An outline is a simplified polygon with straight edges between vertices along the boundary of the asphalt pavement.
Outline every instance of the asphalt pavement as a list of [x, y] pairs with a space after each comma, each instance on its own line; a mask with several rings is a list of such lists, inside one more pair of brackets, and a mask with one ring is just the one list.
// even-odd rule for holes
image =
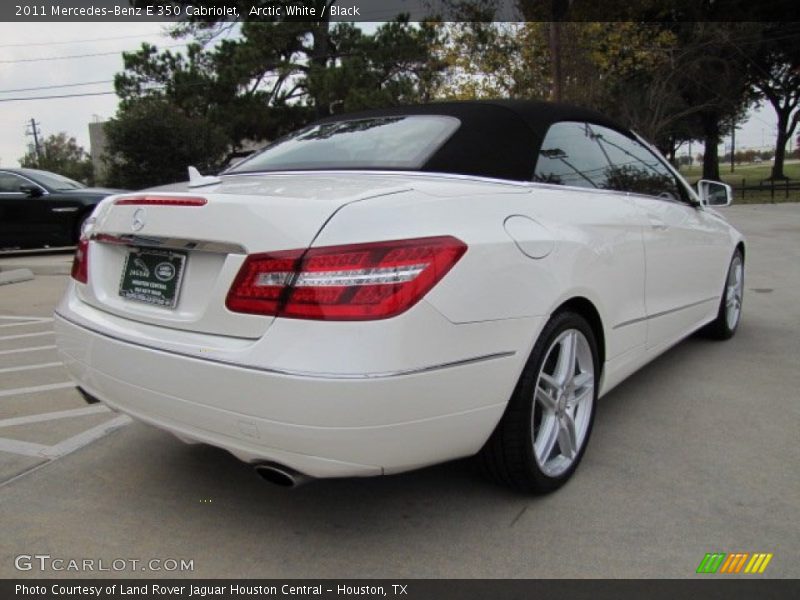
[[[35, 279], [0, 287], [0, 577], [278, 577], [487, 578], [693, 577], [706, 552], [767, 552], [774, 556], [762, 577], [800, 577], [800, 251], [800, 204], [734, 206], [724, 211], [748, 238], [743, 321], [735, 338], [725, 343], [691, 337], [643, 369], [601, 400], [588, 452], [573, 480], [558, 492], [541, 498], [521, 495], [484, 481], [465, 460], [392, 477], [319, 481], [291, 490], [273, 487], [224, 451], [204, 446], [186, 446], [168, 434], [83, 402], [71, 385], [53, 350], [51, 313], [67, 282], [68, 255], [0, 258], [0, 269], [31, 268]], [[19, 555], [124, 563], [121, 570], [77, 572], [19, 568]], [[192, 568], [165, 571], [183, 561]]]

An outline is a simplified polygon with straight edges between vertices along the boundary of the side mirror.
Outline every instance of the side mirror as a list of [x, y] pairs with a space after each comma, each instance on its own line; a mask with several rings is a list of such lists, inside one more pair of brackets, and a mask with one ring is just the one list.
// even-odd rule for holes
[[24, 184], [20, 186], [20, 191], [28, 196], [32, 198], [39, 197], [43, 195], [42, 189], [34, 185]]
[[698, 194], [703, 204], [709, 206], [729, 206], [733, 200], [733, 192], [731, 186], [721, 182], [706, 180], [699, 180], [696, 185]]

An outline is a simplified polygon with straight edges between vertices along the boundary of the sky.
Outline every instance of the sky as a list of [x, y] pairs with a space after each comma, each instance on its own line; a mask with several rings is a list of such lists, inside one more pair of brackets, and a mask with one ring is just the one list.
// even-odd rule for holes
[[[165, 25], [160, 23], [0, 23], [0, 167], [18, 167], [18, 159], [24, 155], [31, 138], [25, 136], [31, 117], [36, 120], [44, 137], [64, 131], [89, 151], [88, 123], [96, 119], [105, 120], [116, 113], [117, 97], [113, 94], [57, 99], [6, 102], [2, 100], [12, 98], [106, 92], [113, 92], [113, 76], [123, 70], [121, 51], [137, 49], [144, 41], [163, 47], [182, 43], [165, 35]], [[8, 92], [9, 90], [99, 81], [104, 83], [82, 86]], [[99, 56], [29, 62], [8, 62], [44, 58], [74, 56], [88, 54], [103, 54]]]
[[[5, 101], [14, 98], [107, 92], [112, 92], [114, 75], [123, 70], [121, 51], [135, 50], [145, 41], [163, 48], [182, 43], [167, 36], [165, 23], [0, 23], [0, 167], [16, 167], [32, 139], [24, 134], [30, 127], [30, 119], [35, 118], [43, 137], [65, 131], [89, 152], [88, 124], [95, 120], [105, 120], [116, 115], [117, 97], [113, 94], [54, 99]], [[737, 131], [736, 149], [770, 147], [774, 145], [776, 117], [770, 106], [752, 110], [749, 120]], [[21, 91], [8, 91], [88, 82], [103, 82], [90, 85]], [[692, 151], [695, 155], [701, 146], [694, 144]]]

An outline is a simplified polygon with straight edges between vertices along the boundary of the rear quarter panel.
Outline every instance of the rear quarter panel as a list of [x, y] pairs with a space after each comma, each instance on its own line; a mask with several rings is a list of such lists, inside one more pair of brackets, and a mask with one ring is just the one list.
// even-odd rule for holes
[[[426, 300], [453, 323], [459, 324], [498, 320], [548, 316], [565, 301], [576, 296], [585, 297], [595, 305], [606, 328], [606, 357], [610, 358], [644, 342], [644, 324], [615, 332], [613, 324], [644, 317], [644, 254], [642, 240], [643, 216], [624, 195], [601, 192], [567, 190], [542, 186], [443, 180], [416, 181], [412, 192], [347, 205], [333, 217], [314, 242], [315, 246], [442, 235], [454, 235], [468, 244], [468, 251], [451, 272], [426, 296]], [[526, 256], [506, 231], [503, 223], [511, 215], [523, 215], [533, 219], [543, 227], [537, 229], [553, 240], [553, 250], [546, 256], [537, 260]], [[530, 331], [531, 347], [539, 331]]]

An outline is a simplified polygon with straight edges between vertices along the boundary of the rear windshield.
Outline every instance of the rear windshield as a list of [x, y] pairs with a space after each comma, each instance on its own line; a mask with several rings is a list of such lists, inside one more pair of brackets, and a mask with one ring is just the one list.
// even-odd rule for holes
[[290, 170], [361, 169], [419, 170], [444, 142], [453, 134], [461, 123], [457, 118], [445, 116], [411, 115], [379, 117], [329, 122], [314, 125], [289, 135], [227, 170], [226, 173], [235, 173]]

